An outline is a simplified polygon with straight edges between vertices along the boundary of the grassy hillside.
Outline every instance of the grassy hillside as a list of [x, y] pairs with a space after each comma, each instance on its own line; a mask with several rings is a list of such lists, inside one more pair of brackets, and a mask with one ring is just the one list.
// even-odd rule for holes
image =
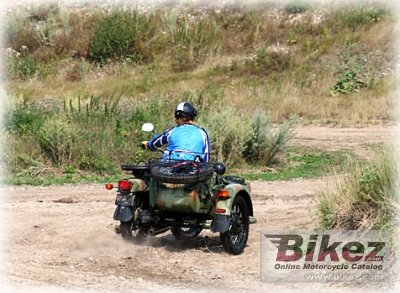
[[10, 79], [7, 85], [8, 94], [30, 101], [55, 100], [94, 95], [107, 99], [116, 94], [131, 102], [156, 97], [161, 94], [170, 94], [179, 97], [203, 95], [203, 99], [217, 99], [221, 103], [252, 113], [255, 108], [267, 111], [274, 121], [281, 121], [294, 113], [305, 120], [327, 123], [362, 123], [385, 122], [392, 119], [390, 98], [391, 72], [394, 66], [392, 45], [394, 21], [388, 6], [351, 1], [351, 5], [337, 8], [312, 6], [293, 0], [284, 6], [267, 2], [239, 7], [235, 5], [209, 9], [182, 5], [143, 11], [113, 8], [105, 10], [90, 8], [70, 9], [56, 5], [37, 5], [12, 11], [6, 21], [7, 72]]
[[147, 9], [132, 7], [68, 7], [55, 4], [35, 4], [10, 10], [5, 20], [5, 61], [7, 78], [6, 89], [10, 108], [5, 123], [9, 145], [5, 159], [13, 178], [30, 178], [86, 176], [89, 172], [112, 175], [120, 162], [143, 159], [144, 154], [135, 147], [140, 140], [147, 139], [138, 130], [143, 122], [153, 122], [159, 131], [173, 124], [172, 114], [177, 101], [190, 100], [200, 110], [199, 122], [210, 130], [215, 158], [232, 166], [270, 166], [278, 163], [284, 144], [292, 136], [294, 122], [342, 125], [392, 122], [393, 105], [390, 94], [393, 81], [394, 55], [392, 46], [394, 19], [389, 6], [365, 1], [338, 7], [295, 1], [278, 4], [271, 2], [217, 6], [200, 6], [171, 2], [169, 6]]

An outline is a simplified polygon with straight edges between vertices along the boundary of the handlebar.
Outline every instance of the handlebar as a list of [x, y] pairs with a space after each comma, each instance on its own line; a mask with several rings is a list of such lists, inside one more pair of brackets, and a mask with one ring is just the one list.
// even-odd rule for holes
[[[148, 146], [148, 141], [144, 141], [141, 143], [141, 147], [144, 149], [149, 149]], [[159, 151], [159, 152], [163, 153], [165, 152], [161, 149], [157, 148], [155, 148], [155, 151]]]

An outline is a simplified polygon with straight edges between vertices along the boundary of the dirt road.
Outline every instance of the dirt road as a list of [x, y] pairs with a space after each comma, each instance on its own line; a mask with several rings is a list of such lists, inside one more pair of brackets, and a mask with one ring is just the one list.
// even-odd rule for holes
[[[243, 254], [235, 257], [224, 252], [218, 235], [204, 230], [198, 238], [185, 244], [178, 244], [169, 233], [150, 238], [143, 246], [126, 243], [114, 231], [115, 222], [112, 218], [114, 207], [114, 192], [107, 191], [100, 185], [92, 185], [36, 187], [2, 187], [3, 198], [8, 199], [1, 206], [5, 212], [5, 216], [9, 219], [6, 250], [7, 256], [6, 278], [13, 288], [19, 288], [16, 292], [27, 292], [39, 287], [39, 293], [48, 287], [53, 293], [62, 290], [109, 292], [210, 292], [267, 292], [319, 289], [323, 290], [346, 291], [347, 287], [323, 284], [272, 284], [260, 282], [260, 254], [259, 239], [261, 230], [298, 229], [312, 229], [317, 225], [316, 204], [316, 196], [320, 189], [332, 188], [334, 179], [327, 177], [317, 179], [267, 182], [252, 182], [252, 191], [254, 210], [258, 222], [251, 226], [248, 244]], [[314, 146], [324, 148], [331, 146], [338, 148], [348, 148], [367, 155], [369, 144], [387, 140], [389, 136], [389, 129], [378, 127], [367, 131], [363, 129], [343, 129], [317, 128], [312, 131], [302, 131], [297, 134], [294, 144], [310, 143]], [[351, 292], [375, 290], [383, 287], [361, 288], [353, 287]]]

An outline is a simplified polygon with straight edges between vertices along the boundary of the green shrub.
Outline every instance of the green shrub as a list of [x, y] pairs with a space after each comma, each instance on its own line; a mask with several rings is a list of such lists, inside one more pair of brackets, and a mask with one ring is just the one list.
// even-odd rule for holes
[[135, 61], [141, 61], [141, 56], [137, 50], [136, 43], [138, 36], [143, 32], [145, 32], [148, 26], [146, 19], [135, 11], [121, 11], [113, 11], [110, 15], [106, 15], [103, 20], [99, 23], [97, 28], [90, 42], [89, 49], [89, 57], [97, 61], [105, 62], [110, 58], [129, 58]]
[[349, 70], [341, 73], [336, 84], [331, 88], [331, 93], [332, 95], [343, 94], [349, 94], [367, 86], [367, 84], [359, 79], [357, 75], [358, 74], [353, 71]]
[[279, 128], [274, 127], [264, 112], [257, 112], [253, 118], [251, 126], [251, 134], [247, 141], [244, 144], [243, 157], [250, 163], [263, 164], [261, 165], [270, 166], [278, 163], [278, 154], [282, 152], [285, 145], [294, 135], [294, 128], [293, 128], [295, 120], [293, 119], [287, 121]]
[[301, 13], [305, 12], [311, 8], [311, 4], [306, 1], [296, 0], [292, 0], [284, 6], [284, 9], [287, 13], [292, 14]]
[[346, 230], [369, 229], [386, 229], [391, 230], [396, 226], [395, 219], [398, 204], [396, 198], [396, 185], [398, 177], [393, 152], [393, 150], [387, 149], [382, 149], [374, 159], [364, 164], [353, 165], [348, 175], [344, 178], [338, 178], [337, 188], [332, 191], [323, 191], [319, 194], [318, 203], [320, 226], [323, 229], [342, 229]]
[[23, 104], [18, 104], [14, 110], [9, 112], [5, 121], [6, 130], [14, 134], [21, 136], [25, 134], [32, 133], [38, 133], [46, 119], [46, 114], [43, 109], [38, 107], [29, 105], [22, 103]]
[[9, 77], [14, 78], [19, 78], [24, 80], [32, 78], [36, 74], [38, 67], [36, 62], [28, 52], [26, 47], [23, 47], [20, 53], [16, 51], [10, 50], [7, 55], [6, 64], [7, 72]]
[[380, 54], [370, 51], [366, 44], [362, 43], [358, 43], [346, 42], [339, 55], [337, 67], [334, 73], [339, 76], [337, 82], [331, 88], [331, 95], [344, 94], [348, 94], [359, 91], [364, 88], [371, 88], [374, 84], [374, 80], [382, 78], [382, 74], [388, 61]]
[[269, 54], [267, 50], [268, 49], [263, 46], [261, 47], [256, 49], [255, 52], [255, 56], [253, 62], [253, 66], [257, 69], [264, 68], [268, 67], [268, 66], [270, 62], [270, 58]]
[[253, 56], [247, 63], [250, 68], [251, 74], [264, 75], [272, 73], [281, 72], [290, 66], [290, 62], [291, 62], [289, 54], [282, 52], [271, 52], [264, 46], [255, 49]]

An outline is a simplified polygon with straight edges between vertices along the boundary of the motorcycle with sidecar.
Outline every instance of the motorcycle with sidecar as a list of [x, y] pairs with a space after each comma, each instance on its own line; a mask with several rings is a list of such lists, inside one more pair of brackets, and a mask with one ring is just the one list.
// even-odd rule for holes
[[[165, 161], [152, 159], [145, 164], [122, 164], [121, 169], [131, 173], [133, 177], [120, 180], [115, 188], [117, 191], [115, 203], [116, 207], [113, 218], [120, 222], [117, 232], [121, 234], [123, 239], [130, 241], [140, 242], [148, 236], [153, 236], [170, 231], [179, 242], [191, 239], [200, 234], [203, 229], [210, 229], [214, 232], [219, 232], [223, 247], [228, 253], [236, 255], [242, 253], [247, 243], [249, 232], [249, 225], [256, 222], [254, 215], [250, 191], [250, 184], [240, 177], [236, 176], [224, 176], [225, 166], [221, 163], [210, 163], [190, 161]], [[155, 127], [150, 123], [145, 123], [142, 127], [142, 131], [153, 132]], [[106, 184], [106, 188], [110, 190], [115, 187], [111, 184]]]

